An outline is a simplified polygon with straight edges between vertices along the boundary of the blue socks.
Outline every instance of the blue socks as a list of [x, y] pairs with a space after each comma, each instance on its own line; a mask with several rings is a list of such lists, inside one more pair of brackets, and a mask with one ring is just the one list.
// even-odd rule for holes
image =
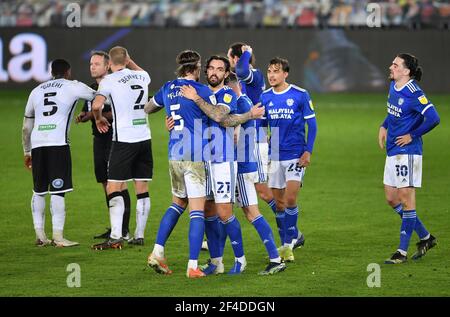
[[201, 248], [202, 243], [205, 230], [204, 212], [197, 210], [192, 210], [190, 213], [189, 239], [189, 260], [198, 260], [199, 255]]
[[284, 211], [277, 211], [276, 208], [276, 203], [274, 199], [273, 199], [268, 202], [267, 202], [273, 212], [275, 216], [277, 225], [278, 231], [280, 238], [281, 245], [283, 245], [285, 236], [284, 225], [285, 216]]
[[398, 249], [407, 252], [411, 236], [415, 226], [416, 222], [416, 211], [414, 210], [410, 210], [408, 211], [404, 210], [403, 212], [401, 228], [400, 239], [400, 244]]
[[276, 245], [275, 244], [273, 235], [271, 229], [269, 225], [262, 215], [261, 215], [257, 217], [251, 222], [257, 231], [269, 255], [270, 260], [271, 259], [275, 259], [279, 257], [279, 256]]
[[285, 213], [285, 222], [284, 226], [285, 234], [285, 239], [284, 244], [291, 244], [293, 239], [297, 239], [298, 231], [296, 230], [298, 217], [298, 210], [297, 206], [295, 206], [290, 208], [286, 208]]
[[285, 241], [285, 232], [284, 228], [285, 224], [285, 212], [283, 211], [277, 211], [275, 215], [276, 217], [276, 221], [278, 229], [278, 232], [280, 237], [281, 245], [283, 245]]
[[227, 236], [229, 236], [234, 253], [235, 257], [238, 258], [244, 256], [243, 244], [241, 228], [240, 224], [237, 218], [233, 215], [230, 218], [224, 222], [222, 221], [225, 227], [225, 229]]
[[[423, 224], [417, 216], [416, 214], [416, 221], [414, 229], [419, 237], [419, 239], [423, 239], [429, 235], [429, 233]], [[397, 206], [393, 207], [394, 211], [402, 218], [403, 214], [402, 204], [398, 204]]]
[[156, 239], [156, 244], [164, 246], [173, 229], [177, 223], [179, 218], [184, 211], [182, 207], [174, 203], [173, 202], [169, 208], [166, 211], [162, 219], [161, 220]]
[[217, 215], [211, 217], [207, 217], [205, 223], [205, 231], [207, 239], [208, 244], [208, 248], [211, 258], [222, 257], [223, 253], [223, 247], [221, 250], [221, 237], [222, 225], [218, 219]]

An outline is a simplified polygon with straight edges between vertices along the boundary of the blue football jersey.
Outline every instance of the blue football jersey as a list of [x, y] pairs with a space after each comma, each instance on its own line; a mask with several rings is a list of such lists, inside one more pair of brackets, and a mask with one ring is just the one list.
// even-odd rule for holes
[[171, 116], [175, 122], [175, 126], [170, 132], [169, 143], [168, 147], [169, 153], [169, 160], [203, 161], [203, 149], [208, 140], [204, 137], [204, 132], [208, 126], [208, 118], [194, 102], [181, 96], [180, 91], [180, 87], [184, 85], [192, 85], [196, 90], [198, 95], [210, 103], [215, 104], [215, 98], [213, 93], [207, 86], [192, 80], [183, 79], [179, 78], [168, 82], [157, 92], [153, 98], [154, 103], [158, 106], [165, 108], [167, 116]]
[[[237, 144], [237, 151], [238, 173], [245, 173], [256, 172], [258, 168], [255, 153], [256, 148], [255, 144], [256, 140], [256, 120], [250, 120], [242, 124], [241, 123], [240, 135], [239, 140]], [[253, 105], [250, 99], [245, 95], [240, 95], [237, 100], [237, 114], [243, 114], [249, 111]]]
[[427, 98], [415, 80], [411, 80], [398, 90], [395, 86], [395, 82], [391, 81], [387, 105], [388, 118], [387, 122], [388, 126], [386, 147], [388, 156], [400, 154], [411, 154], [422, 155], [422, 137], [413, 138], [412, 142], [402, 147], [396, 145], [395, 142], [398, 136], [406, 135], [421, 125], [424, 120], [423, 114], [433, 105]]
[[[209, 119], [209, 148], [210, 158], [205, 158], [213, 162], [231, 162], [235, 160], [234, 135], [234, 128], [232, 127], [225, 128], [218, 123], [211, 119]], [[230, 114], [235, 113], [237, 108], [237, 97], [233, 90], [229, 86], [225, 86], [214, 93], [217, 105], [225, 106], [230, 109]]]
[[287, 89], [281, 92], [275, 92], [272, 87], [261, 94], [261, 102], [265, 109], [266, 115], [271, 133], [269, 147], [270, 159], [283, 161], [284, 160], [299, 159], [305, 150], [306, 143], [305, 136], [305, 120], [315, 117], [313, 105], [308, 92], [300, 87], [290, 84]]

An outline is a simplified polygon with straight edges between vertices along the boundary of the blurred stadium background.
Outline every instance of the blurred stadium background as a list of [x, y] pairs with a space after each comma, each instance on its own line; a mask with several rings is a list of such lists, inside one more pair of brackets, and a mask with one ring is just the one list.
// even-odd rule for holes
[[[1, 296], [77, 296], [81, 295], [186, 296], [449, 296], [449, 212], [448, 189], [450, 185], [449, 157], [450, 83], [450, 1], [411, 0], [389, 1], [324, 0], [284, 1], [271, 0], [251, 1], [7, 1], [0, 2], [0, 130], [1, 136], [0, 227], [0, 264]], [[318, 115], [319, 133], [312, 161], [299, 200], [301, 206], [300, 223], [307, 240], [305, 248], [296, 252], [296, 262], [284, 273], [266, 280], [255, 275], [265, 264], [264, 251], [253, 228], [246, 223], [240, 211], [236, 210], [244, 230], [244, 241], [249, 262], [248, 272], [238, 279], [215, 277], [200, 281], [188, 281], [184, 276], [187, 253], [187, 218], [182, 218], [168, 243], [168, 256], [176, 273], [168, 278], [143, 270], [147, 254], [152, 247], [160, 219], [170, 200], [170, 185], [167, 175], [167, 140], [162, 113], [150, 116], [155, 160], [155, 177], [150, 187], [152, 207], [146, 232], [146, 247], [125, 249], [121, 252], [96, 253], [89, 250], [93, 235], [101, 232], [109, 224], [102, 192], [93, 175], [91, 132], [89, 124], [72, 126], [71, 141], [75, 191], [67, 196], [66, 234], [71, 239], [81, 242], [81, 247], [61, 250], [35, 248], [30, 207], [32, 180], [22, 163], [21, 132], [23, 113], [29, 91], [40, 82], [50, 79], [49, 64], [53, 59], [62, 57], [71, 61], [73, 78], [90, 84], [89, 57], [92, 49], [106, 50], [116, 45], [126, 46], [134, 60], [151, 74], [150, 92], [154, 92], [166, 81], [174, 77], [176, 53], [185, 49], [196, 49], [205, 60], [209, 54], [226, 53], [228, 46], [235, 41], [247, 42], [253, 47], [257, 65], [264, 73], [269, 59], [277, 55], [287, 58], [291, 64], [289, 81], [310, 90]], [[419, 263], [409, 263], [400, 267], [382, 267], [382, 287], [373, 289], [366, 286], [367, 264], [382, 262], [395, 249], [398, 238], [398, 219], [384, 202], [382, 179], [385, 153], [378, 149], [376, 139], [378, 128], [384, 117], [388, 84], [387, 68], [398, 52], [409, 52], [417, 56], [424, 69], [424, 77], [420, 84], [441, 115], [441, 125], [424, 138], [424, 188], [418, 192], [418, 212], [424, 222], [438, 237], [440, 245]], [[65, 267], [70, 263], [79, 263], [82, 271], [82, 287], [78, 289], [67, 288]], [[375, 3], [379, 9], [380, 27], [367, 27], [371, 5]], [[68, 27], [67, 21], [73, 11], [73, 3], [79, 6], [80, 27]], [[275, 221], [268, 207], [261, 203], [261, 209], [275, 229]], [[225, 263], [231, 263], [231, 249], [227, 247]], [[52, 227], [47, 213], [47, 233]]]

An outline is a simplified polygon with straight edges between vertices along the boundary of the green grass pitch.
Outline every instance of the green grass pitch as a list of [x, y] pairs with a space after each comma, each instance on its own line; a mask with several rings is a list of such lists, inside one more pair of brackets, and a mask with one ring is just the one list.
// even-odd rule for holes
[[[103, 232], [109, 221], [101, 186], [95, 182], [93, 170], [91, 124], [72, 125], [70, 136], [72, 152], [74, 191], [66, 196], [66, 214], [65, 236], [82, 244], [77, 247], [64, 249], [35, 247], [30, 202], [32, 191], [31, 173], [24, 169], [21, 142], [21, 128], [24, 108], [29, 91], [2, 91], [0, 93], [1, 176], [0, 187], [0, 242], [0, 296], [298, 296], [450, 296], [450, 231], [449, 204], [450, 170], [448, 163], [450, 155], [450, 95], [429, 95], [441, 117], [441, 124], [424, 138], [423, 188], [417, 192], [417, 212], [429, 230], [438, 237], [438, 246], [420, 261], [394, 266], [382, 265], [383, 261], [393, 253], [398, 246], [400, 219], [385, 203], [382, 181], [385, 154], [377, 145], [378, 128], [385, 115], [386, 94], [348, 94], [312, 95], [317, 113], [318, 135], [311, 165], [308, 169], [298, 202], [301, 207], [299, 224], [306, 237], [306, 247], [295, 251], [296, 262], [288, 265], [287, 270], [279, 275], [264, 277], [256, 275], [266, 264], [266, 252], [255, 230], [244, 218], [241, 210], [234, 208], [242, 226], [248, 269], [240, 276], [214, 276], [198, 280], [190, 280], [185, 277], [188, 254], [188, 216], [184, 213], [167, 244], [167, 255], [174, 273], [170, 276], [159, 275], [146, 267], [146, 257], [153, 247], [159, 222], [171, 199], [167, 155], [167, 133], [163, 127], [163, 113], [150, 116], [155, 164], [153, 181], [150, 185], [152, 207], [146, 231], [146, 246], [99, 252], [90, 251], [93, 235]], [[78, 263], [81, 269], [81, 288], [69, 288], [65, 282], [69, 274], [66, 269], [70, 263]], [[373, 262], [381, 265], [381, 287], [369, 288], [366, 282], [369, 273], [367, 268]], [[274, 217], [268, 206], [261, 202], [260, 208], [270, 223], [278, 241]], [[232, 251], [228, 242], [224, 260], [227, 270], [232, 264]], [[51, 235], [51, 219], [47, 203], [46, 226], [47, 235]], [[409, 254], [413, 253], [418, 238], [414, 233]], [[135, 215], [132, 210], [131, 228], [133, 232]], [[207, 253], [202, 252], [200, 262], [207, 260]], [[132, 194], [132, 208], [137, 199]], [[80, 103], [75, 113], [80, 111]]]

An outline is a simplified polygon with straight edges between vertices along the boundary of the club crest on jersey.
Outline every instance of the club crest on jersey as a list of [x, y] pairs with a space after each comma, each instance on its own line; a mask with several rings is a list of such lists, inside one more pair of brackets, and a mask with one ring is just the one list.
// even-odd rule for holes
[[64, 183], [64, 181], [62, 179], [58, 178], [59, 179], [55, 179], [52, 181], [52, 185], [55, 189], [59, 189], [63, 187]]
[[215, 95], [211, 95], [210, 97], [209, 95], [209, 98], [211, 102], [212, 105], [216, 105], [217, 103], [217, 101]]
[[404, 103], [404, 99], [403, 98], [399, 98], [398, 101], [398, 105], [400, 105], [400, 106]]
[[427, 97], [426, 99], [425, 95], [421, 95], [423, 96], [418, 97], [419, 102], [424, 105], [426, 105], [428, 102]]
[[294, 100], [290, 98], [286, 100], [286, 104], [289, 106], [292, 106], [294, 104]]
[[310, 99], [309, 104], [309, 106], [312, 111], [314, 111], [314, 107], [312, 102]]
[[223, 99], [225, 103], [229, 103], [231, 102], [233, 97], [229, 94], [224, 94], [224, 95]]

